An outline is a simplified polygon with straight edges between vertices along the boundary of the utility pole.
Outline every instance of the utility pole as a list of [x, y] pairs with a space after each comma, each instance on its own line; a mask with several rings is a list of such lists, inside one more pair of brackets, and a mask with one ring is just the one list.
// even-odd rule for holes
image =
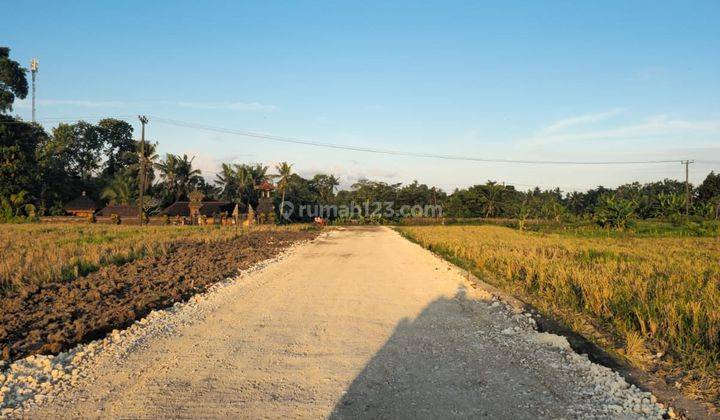
[[34, 123], [36, 120], [36, 108], [35, 104], [36, 94], [36, 74], [39, 69], [39, 61], [33, 57], [30, 64], [32, 84], [32, 122]]
[[694, 163], [694, 160], [685, 160], [680, 162], [685, 165], [685, 207], [686, 218], [689, 217], [690, 198], [689, 175], [689, 164]]
[[143, 201], [145, 182], [145, 126], [148, 122], [148, 117], [144, 116], [138, 116], [141, 126], [140, 154], [139, 159], [139, 185], [139, 221], [141, 227], [143, 224]]

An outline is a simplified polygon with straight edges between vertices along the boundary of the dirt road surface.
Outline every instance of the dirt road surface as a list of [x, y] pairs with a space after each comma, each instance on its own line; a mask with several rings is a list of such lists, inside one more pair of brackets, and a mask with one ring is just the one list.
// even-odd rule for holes
[[109, 358], [95, 368], [94, 374], [80, 381], [52, 403], [38, 408], [31, 416], [151, 418], [161, 417], [330, 418], [429, 418], [468, 417], [515, 418], [608, 416], [621, 413], [629, 417], [656, 417], [660, 409], [612, 373], [567, 350], [559, 340], [531, 331], [524, 316], [510, 313], [506, 307], [471, 289], [461, 272], [387, 228], [358, 228], [331, 232], [307, 244], [301, 245], [282, 259], [240, 279], [216, 293], [194, 320], [180, 323], [170, 335], [154, 337], [121, 357]]

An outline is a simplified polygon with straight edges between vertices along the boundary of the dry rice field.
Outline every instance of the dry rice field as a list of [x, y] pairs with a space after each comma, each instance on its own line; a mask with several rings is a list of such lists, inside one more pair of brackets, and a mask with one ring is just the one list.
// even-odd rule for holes
[[663, 376], [669, 384], [682, 388], [688, 394], [717, 404], [720, 400], [720, 238], [662, 237], [590, 237], [569, 233], [520, 232], [506, 227], [488, 226], [418, 226], [397, 228], [403, 235], [471, 270], [481, 278], [522, 298], [544, 312], [562, 320], [574, 329], [616, 354], [626, 358], [635, 365]]
[[[221, 241], [233, 238], [238, 232], [233, 227], [211, 226], [134, 226], [87, 224], [20, 224], [16, 225], [6, 224], [0, 227], [0, 297], [9, 289], [59, 280], [67, 280], [88, 274], [103, 266], [123, 263], [147, 256], [166, 254], [172, 245], [176, 241], [205, 242]], [[279, 228], [268, 226], [256, 226], [249, 228], [255, 231], [273, 229], [301, 229], [305, 226], [296, 226]], [[239, 229], [240, 235], [248, 230]]]

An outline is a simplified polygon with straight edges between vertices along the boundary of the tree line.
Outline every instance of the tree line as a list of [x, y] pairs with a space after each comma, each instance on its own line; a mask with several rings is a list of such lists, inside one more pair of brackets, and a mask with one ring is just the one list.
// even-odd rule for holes
[[[306, 179], [293, 172], [292, 165], [284, 162], [272, 169], [260, 163], [224, 164], [211, 182], [193, 164], [193, 156], [168, 154], [161, 158], [157, 153], [157, 143], [147, 143], [141, 155], [138, 141], [133, 138], [133, 127], [124, 121], [107, 117], [94, 124], [83, 120], [72, 124], [62, 123], [48, 133], [41, 125], [26, 122], [10, 115], [15, 98], [25, 98], [28, 92], [25, 70], [9, 57], [9, 48], [0, 48], [0, 220], [14, 220], [43, 215], [63, 215], [63, 205], [84, 192], [102, 203], [115, 204], [135, 204], [140, 188], [146, 193], [145, 209], [149, 214], [179, 200], [187, 200], [190, 191], [199, 190], [209, 199], [257, 205], [258, 198], [256, 186], [267, 180], [274, 180], [277, 185], [274, 201], [278, 210], [284, 200], [294, 205], [388, 203], [396, 210], [403, 206], [441, 205], [444, 216], [459, 218], [513, 218], [521, 221], [538, 218], [560, 221], [575, 218], [593, 219], [601, 224], [621, 227], [631, 218], [679, 219], [685, 211], [685, 183], [671, 179], [643, 184], [635, 182], [613, 188], [599, 187], [583, 192], [564, 193], [559, 189], [523, 191], [492, 181], [449, 192], [415, 181], [408, 184], [379, 182], [365, 179], [357, 181], [347, 189], [338, 190], [340, 180], [332, 174], [319, 174]], [[694, 217], [712, 219], [720, 218], [720, 175], [711, 172], [700, 185], [690, 187], [691, 213]], [[146, 169], [143, 185], [140, 180], [141, 162]], [[294, 220], [304, 219], [297, 213], [292, 216]], [[361, 211], [359, 217], [369, 217]]]

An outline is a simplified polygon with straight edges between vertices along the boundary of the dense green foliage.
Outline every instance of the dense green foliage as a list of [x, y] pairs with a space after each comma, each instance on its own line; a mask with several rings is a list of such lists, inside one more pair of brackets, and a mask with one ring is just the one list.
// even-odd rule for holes
[[10, 49], [6, 47], [0, 47], [0, 113], [11, 111], [13, 103], [16, 98], [24, 99], [27, 95], [28, 91], [28, 84], [25, 75], [26, 70], [21, 67], [18, 63], [10, 58]]
[[[593, 221], [602, 226], [625, 228], [635, 220], [655, 218], [677, 222], [685, 219], [685, 186], [683, 182], [668, 179], [647, 184], [633, 183], [611, 189], [600, 186], [585, 192], [564, 193], [557, 189], [544, 191], [537, 188], [526, 192], [492, 181], [447, 193], [437, 188], [415, 182], [403, 185], [361, 179], [348, 189], [337, 191], [339, 180], [333, 174], [318, 174], [308, 180], [292, 172], [292, 165], [285, 162], [274, 168], [278, 175], [268, 174], [268, 167], [261, 164], [222, 164], [221, 171], [210, 184], [193, 165], [193, 157], [168, 154], [162, 159], [156, 154], [157, 144], [147, 143], [142, 154], [137, 140], [133, 140], [133, 127], [125, 121], [109, 118], [94, 124], [82, 121], [72, 124], [59, 124], [49, 135], [39, 124], [32, 124], [4, 114], [11, 109], [15, 97], [24, 98], [27, 93], [26, 71], [10, 58], [8, 48], [0, 48], [0, 199], [0, 221], [17, 221], [44, 215], [63, 214], [63, 205], [83, 192], [101, 203], [134, 204], [143, 185], [145, 210], [150, 213], [179, 200], [186, 200], [190, 191], [201, 190], [207, 199], [225, 200], [255, 206], [258, 202], [257, 186], [267, 180], [276, 179], [275, 208], [279, 210], [283, 201], [295, 208], [290, 220], [308, 220], [317, 215], [336, 217], [338, 213], [324, 213], [316, 206], [333, 204], [354, 209], [349, 217], [378, 222], [399, 217], [402, 207], [433, 206], [431, 217], [441, 215], [436, 206], [442, 206], [442, 215], [453, 218], [495, 218], [518, 219], [521, 230], [528, 219], [543, 219], [557, 222], [578, 220]], [[698, 219], [718, 219], [720, 215], [720, 175], [711, 172], [698, 188], [691, 187], [691, 215]], [[297, 210], [302, 206], [316, 209], [302, 214]], [[140, 179], [140, 166], [146, 169], [144, 179]]]

